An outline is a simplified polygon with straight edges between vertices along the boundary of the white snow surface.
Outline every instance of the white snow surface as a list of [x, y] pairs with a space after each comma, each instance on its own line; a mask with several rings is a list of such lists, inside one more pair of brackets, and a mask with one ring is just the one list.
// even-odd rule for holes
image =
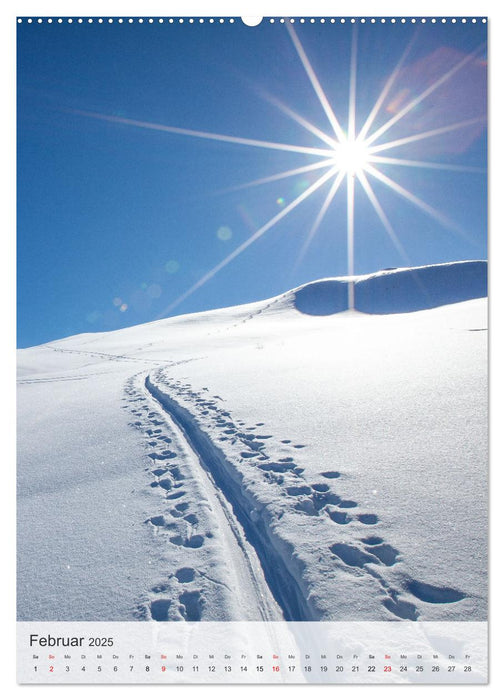
[[109, 333], [85, 334], [18, 351], [18, 620], [486, 620], [487, 514], [487, 337], [486, 262], [471, 261], [383, 272], [354, 279], [357, 311], [345, 311], [348, 278], [320, 280], [262, 302], [162, 320]]

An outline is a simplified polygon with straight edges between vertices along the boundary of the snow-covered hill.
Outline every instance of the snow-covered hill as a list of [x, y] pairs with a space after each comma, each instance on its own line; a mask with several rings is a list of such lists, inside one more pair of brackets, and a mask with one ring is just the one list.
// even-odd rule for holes
[[[401, 313], [421, 310], [487, 296], [487, 263], [483, 261], [467, 261], [450, 264], [435, 265], [413, 268], [393, 268], [370, 275], [353, 277], [355, 292], [355, 308], [361, 312], [373, 314]], [[316, 315], [326, 315], [343, 311], [348, 309], [348, 278], [336, 279], [332, 278], [307, 284], [294, 291], [294, 305], [301, 312]]]
[[22, 620], [221, 620], [238, 619], [359, 620], [486, 619], [487, 377], [486, 262], [472, 261], [382, 272], [354, 279], [356, 312], [347, 309], [347, 278], [318, 280], [267, 301], [162, 320], [114, 332], [81, 335], [18, 351], [18, 507], [19, 521], [18, 618]]

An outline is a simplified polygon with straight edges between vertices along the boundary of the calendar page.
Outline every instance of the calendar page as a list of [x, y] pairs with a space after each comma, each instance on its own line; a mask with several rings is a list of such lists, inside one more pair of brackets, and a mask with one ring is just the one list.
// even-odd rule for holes
[[485, 684], [487, 680], [487, 18], [476, 15], [395, 16], [387, 15], [198, 16], [97, 15], [17, 17], [18, 368], [17, 609], [18, 682], [22, 684]]

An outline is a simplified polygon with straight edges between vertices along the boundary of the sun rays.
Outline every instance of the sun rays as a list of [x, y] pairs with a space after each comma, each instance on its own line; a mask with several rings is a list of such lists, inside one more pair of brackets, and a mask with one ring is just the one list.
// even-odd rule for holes
[[[226, 191], [267, 184], [306, 173], [321, 171], [312, 184], [258, 229], [167, 307], [161, 316], [171, 313], [178, 306], [309, 198], [325, 186], [329, 188], [300, 249], [296, 264], [300, 264], [342, 186], [346, 186], [346, 235], [347, 273], [350, 278], [354, 275], [355, 265], [354, 249], [356, 192], [357, 187], [365, 194], [378, 220], [403, 260], [408, 264], [406, 251], [371, 183], [375, 181], [445, 228], [464, 236], [464, 231], [449, 218], [381, 170], [380, 166], [411, 168], [481, 173], [481, 168], [408, 158], [407, 146], [448, 134], [452, 134], [484, 123], [486, 117], [482, 114], [401, 135], [397, 138], [389, 138], [390, 129], [401, 123], [425, 101], [458, 73], [481, 55], [483, 45], [458, 60], [379, 126], [376, 122], [410, 55], [415, 37], [408, 45], [385, 83], [372, 108], [364, 119], [362, 127], [358, 128], [357, 99], [359, 90], [358, 73], [358, 34], [355, 26], [352, 33], [348, 82], [347, 124], [344, 128], [324, 90], [304, 48], [291, 23], [285, 24], [298, 58], [328, 124], [327, 131], [316, 126], [276, 97], [264, 95], [267, 100], [311, 135], [314, 140], [313, 146], [307, 146], [214, 133], [83, 111], [76, 112], [84, 116], [133, 127], [153, 130], [195, 138], [224, 142], [240, 146], [288, 152], [315, 158], [314, 162], [272, 174], [232, 188]], [[348, 308], [354, 309], [354, 290], [351, 281], [348, 286]]]

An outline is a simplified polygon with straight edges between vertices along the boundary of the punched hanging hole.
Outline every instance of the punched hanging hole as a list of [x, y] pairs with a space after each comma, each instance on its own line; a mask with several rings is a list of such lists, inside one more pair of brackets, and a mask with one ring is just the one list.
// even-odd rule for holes
[[246, 25], [252, 27], [258, 26], [262, 21], [263, 17], [245, 16], [246, 17], [241, 17], [242, 22]]

